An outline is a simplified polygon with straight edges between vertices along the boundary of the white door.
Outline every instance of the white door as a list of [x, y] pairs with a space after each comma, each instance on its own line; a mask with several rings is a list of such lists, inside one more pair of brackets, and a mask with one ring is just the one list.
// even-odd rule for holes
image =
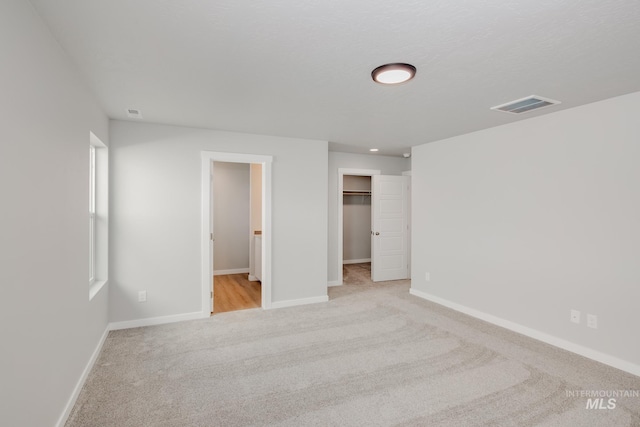
[[372, 179], [372, 282], [404, 279], [408, 278], [408, 212], [409, 178], [405, 176], [396, 176], [374, 175]]

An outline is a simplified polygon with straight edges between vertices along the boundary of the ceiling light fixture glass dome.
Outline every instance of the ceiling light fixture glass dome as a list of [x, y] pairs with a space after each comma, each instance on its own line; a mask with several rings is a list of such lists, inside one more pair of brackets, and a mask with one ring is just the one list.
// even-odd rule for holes
[[374, 69], [371, 74], [374, 81], [383, 84], [397, 84], [405, 82], [412, 79], [415, 75], [417, 69], [412, 65], [404, 63], [393, 63], [391, 64], [385, 64]]

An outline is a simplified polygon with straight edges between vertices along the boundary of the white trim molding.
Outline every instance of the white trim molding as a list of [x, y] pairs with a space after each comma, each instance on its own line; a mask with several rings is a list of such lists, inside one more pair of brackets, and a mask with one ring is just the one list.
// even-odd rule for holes
[[240, 274], [249, 273], [249, 268], [238, 268], [238, 269], [218, 270], [214, 270], [213, 274], [214, 276], [223, 275], [236, 274]]
[[327, 302], [329, 300], [327, 295], [321, 296], [301, 299], [280, 301], [272, 303], [270, 308], [274, 309], [304, 305], [319, 303]]
[[415, 296], [449, 308], [495, 325], [518, 333], [534, 339], [571, 352], [635, 375], [640, 377], [640, 365], [635, 364], [581, 345], [576, 344], [571, 342], [519, 324], [511, 321], [488, 314], [418, 290], [410, 288], [410, 294]]
[[158, 325], [183, 321], [194, 320], [211, 317], [211, 313], [206, 313], [206, 316], [199, 312], [193, 312], [191, 313], [187, 313], [181, 314], [139, 319], [127, 321], [113, 322], [109, 324], [109, 330], [117, 330]]
[[327, 285], [329, 287], [342, 286], [343, 284], [338, 282], [337, 280], [335, 281], [329, 281]]
[[64, 427], [82, 389], [101, 351], [110, 330], [109, 326], [107, 326], [82, 373], [76, 384], [63, 412], [57, 422], [55, 427]]
[[99, 281], [94, 281], [90, 286], [89, 299], [92, 300], [108, 282], [107, 280], [97, 280]]

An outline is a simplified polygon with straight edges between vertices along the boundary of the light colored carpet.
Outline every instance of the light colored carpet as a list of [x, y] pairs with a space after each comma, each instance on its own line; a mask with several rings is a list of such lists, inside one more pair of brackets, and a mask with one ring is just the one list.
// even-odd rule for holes
[[640, 397], [617, 398], [615, 409], [586, 409], [587, 398], [570, 394], [580, 390], [640, 390], [640, 378], [507, 331], [409, 295], [407, 280], [377, 284], [363, 282], [330, 289], [330, 302], [268, 311], [255, 309], [219, 314], [209, 319], [111, 332], [67, 423], [67, 427], [136, 426], [388, 426], [640, 426]]

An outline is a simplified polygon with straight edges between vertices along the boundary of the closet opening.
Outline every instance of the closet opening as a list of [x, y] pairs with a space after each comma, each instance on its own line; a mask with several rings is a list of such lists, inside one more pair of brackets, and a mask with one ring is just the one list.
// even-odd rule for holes
[[348, 169], [338, 168], [338, 175], [338, 280], [336, 285], [378, 282], [405, 279], [409, 278], [410, 264], [409, 240], [410, 174], [394, 175], [381, 175], [380, 170], [356, 169]]
[[343, 175], [342, 205], [343, 218], [342, 227], [343, 233], [342, 248], [342, 268], [343, 284], [357, 284], [366, 283], [371, 280], [371, 217], [372, 197], [371, 176]]

